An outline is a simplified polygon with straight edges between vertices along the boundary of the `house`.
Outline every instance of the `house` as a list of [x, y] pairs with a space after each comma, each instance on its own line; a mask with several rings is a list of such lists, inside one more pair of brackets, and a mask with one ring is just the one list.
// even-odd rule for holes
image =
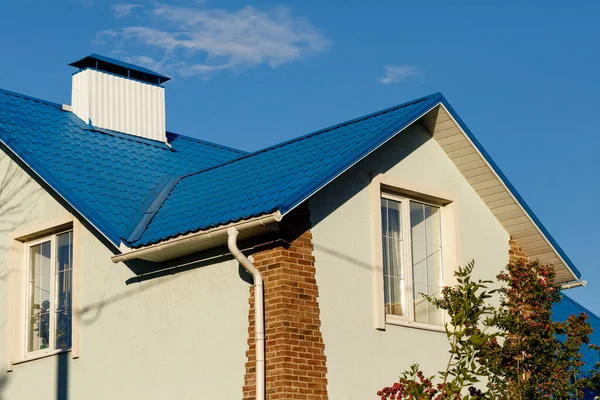
[[[568, 296], [564, 295], [561, 301], [553, 306], [553, 320], [560, 322], [566, 322], [570, 315], [574, 315], [579, 316], [582, 312], [588, 316], [588, 320], [594, 332], [590, 335], [590, 343], [595, 344], [600, 343], [600, 318], [592, 312]], [[600, 361], [600, 352], [590, 349], [588, 345], [584, 344], [581, 349], [582, 358], [581, 360], [584, 364], [581, 369], [584, 374], [589, 374]], [[594, 392], [586, 391], [584, 399], [589, 400], [597, 399], [600, 394], [600, 392]]]
[[73, 63], [72, 105], [57, 104], [0, 89], [0, 269], [0, 398], [5, 399], [256, 399], [368, 399], [416, 360], [425, 371], [438, 371], [447, 351], [443, 314], [429, 306], [420, 293], [436, 294], [443, 285], [452, 285], [454, 268], [474, 258], [478, 276], [492, 280], [512, 257], [527, 255], [555, 265], [558, 281], [568, 287], [580, 285], [580, 273], [494, 163], [444, 97], [436, 93], [251, 153], [166, 131], [164, 85], [169, 78], [146, 69], [94, 54]]

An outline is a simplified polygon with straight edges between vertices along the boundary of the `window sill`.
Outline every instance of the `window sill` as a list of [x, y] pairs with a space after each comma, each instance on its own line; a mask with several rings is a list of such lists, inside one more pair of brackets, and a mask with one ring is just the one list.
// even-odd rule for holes
[[61, 354], [71, 352], [72, 348], [67, 349], [63, 349], [50, 351], [46, 352], [42, 352], [30, 354], [17, 361], [13, 361], [11, 365], [17, 365], [25, 363], [32, 361], [50, 357]]
[[396, 316], [390, 315], [386, 315], [386, 319], [385, 321], [386, 325], [390, 325], [401, 326], [410, 328], [430, 331], [442, 333], [446, 333], [444, 326], [429, 324], [425, 323], [417, 322], [401, 319]]

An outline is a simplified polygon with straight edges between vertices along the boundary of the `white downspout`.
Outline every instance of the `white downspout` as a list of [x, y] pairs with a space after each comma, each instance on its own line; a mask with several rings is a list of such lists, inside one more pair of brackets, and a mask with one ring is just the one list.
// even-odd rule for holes
[[237, 247], [237, 238], [239, 231], [234, 227], [227, 228], [228, 240], [228, 248], [233, 256], [242, 266], [247, 271], [253, 276], [254, 284], [254, 305], [256, 364], [256, 400], [265, 400], [265, 345], [264, 322], [263, 280], [260, 272]]

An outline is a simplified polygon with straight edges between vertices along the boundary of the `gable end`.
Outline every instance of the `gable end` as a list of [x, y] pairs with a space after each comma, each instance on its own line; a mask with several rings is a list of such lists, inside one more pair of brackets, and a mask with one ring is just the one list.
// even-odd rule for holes
[[552, 265], [556, 271], [556, 281], [561, 284], [579, 279], [581, 275], [570, 260], [558, 245], [514, 188], [467, 128], [444, 98], [439, 105], [424, 115], [421, 121], [448, 156], [454, 163], [465, 178], [471, 185], [511, 237], [518, 241], [523, 250], [532, 258], [537, 259], [542, 263]]

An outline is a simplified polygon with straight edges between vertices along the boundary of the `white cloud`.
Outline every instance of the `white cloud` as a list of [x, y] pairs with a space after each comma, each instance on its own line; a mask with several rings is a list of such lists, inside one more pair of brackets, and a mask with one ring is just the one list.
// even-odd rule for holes
[[383, 84], [389, 84], [402, 81], [410, 77], [417, 76], [421, 75], [418, 68], [413, 66], [385, 66], [385, 76], [377, 80]]
[[[154, 3], [148, 14], [143, 12], [144, 24], [130, 26], [117, 30], [106, 30], [98, 33], [97, 38], [98, 43], [107, 43], [129, 54], [145, 54], [147, 63], [163, 66], [161, 70], [178, 73], [183, 76], [199, 75], [205, 77], [218, 71], [231, 70], [239, 72], [251, 67], [265, 65], [275, 68], [284, 64], [304, 59], [309, 56], [324, 52], [331, 46], [331, 42], [305, 18], [294, 16], [289, 8], [281, 7], [264, 11], [250, 6], [233, 11], [204, 8], [200, 5], [192, 6], [177, 6], [158, 3]], [[129, 8], [124, 7], [119, 14], [115, 7], [115, 16], [136, 12], [135, 7]]]
[[85, 7], [89, 8], [94, 6], [95, 4], [95, 0], [80, 0], [82, 5]]
[[165, 61], [169, 60], [157, 60], [152, 57], [147, 56], [143, 56], [129, 55], [121, 51], [115, 51], [110, 54], [119, 59], [132, 64], [146, 67], [152, 70], [157, 71], [162, 71], [166, 69], [165, 65]]
[[113, 6], [114, 17], [117, 18], [123, 18], [131, 14], [134, 9], [143, 6], [139, 4], [125, 3], [121, 3]]

